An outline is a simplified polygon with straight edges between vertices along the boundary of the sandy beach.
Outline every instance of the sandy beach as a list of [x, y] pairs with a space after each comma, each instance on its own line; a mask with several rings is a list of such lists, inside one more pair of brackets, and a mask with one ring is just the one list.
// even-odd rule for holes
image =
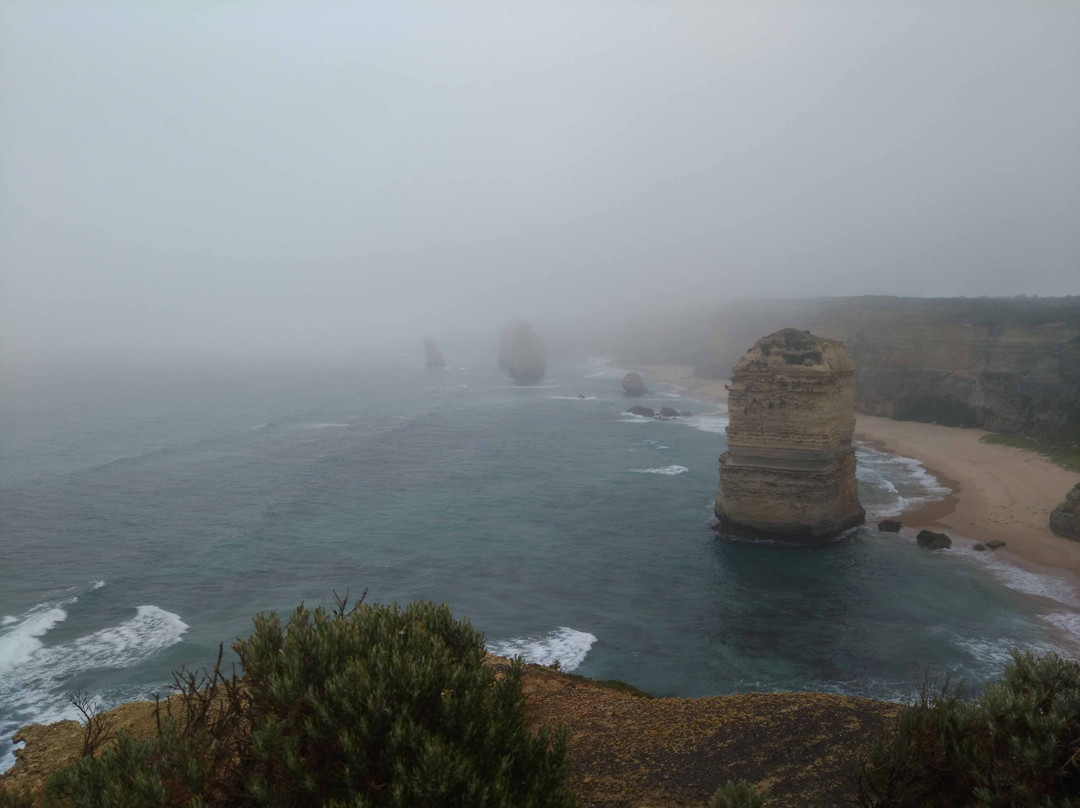
[[[1006, 548], [996, 552], [1025, 567], [1039, 572], [1051, 567], [1080, 577], [1080, 544], [1054, 535], [1048, 527], [1049, 514], [1080, 479], [1080, 473], [1065, 469], [1037, 454], [1013, 447], [981, 443], [985, 431], [894, 420], [859, 414], [857, 420], [855, 437], [883, 450], [915, 459], [952, 491], [946, 498], [903, 513], [898, 519], [909, 529], [930, 528], [943, 531], [955, 538], [984, 542], [995, 539], [1006, 542]], [[726, 400], [725, 381], [693, 378], [691, 367], [671, 365], [637, 365], [633, 367], [648, 381], [660, 381], [678, 384], [686, 394], [712, 400]]]

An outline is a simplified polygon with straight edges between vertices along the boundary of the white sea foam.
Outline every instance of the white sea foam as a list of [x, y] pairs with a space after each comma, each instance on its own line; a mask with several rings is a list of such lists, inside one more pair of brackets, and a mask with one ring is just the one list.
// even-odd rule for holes
[[90, 591], [94, 591], [100, 589], [106, 585], [106, 581], [102, 580], [90, 581], [91, 587]]
[[6, 626], [18, 621], [18, 618], [13, 616], [9, 615], [4, 617], [2, 621], [0, 621], [0, 625]]
[[526, 661], [541, 665], [549, 665], [558, 660], [561, 670], [572, 671], [581, 665], [597, 638], [592, 634], [565, 627], [560, 627], [548, 633], [489, 643], [488, 650], [494, 654], [506, 657], [522, 656]]
[[299, 428], [307, 430], [312, 430], [334, 428], [348, 428], [352, 426], [351, 424], [343, 423], [307, 423], [299, 425]]
[[[40, 638], [68, 615], [63, 606], [69, 606], [77, 600], [72, 598], [60, 603], [45, 603], [35, 607], [8, 625], [0, 635], [0, 697], [6, 717], [0, 724], [0, 734], [7, 738], [19, 726], [29, 723], [48, 723], [74, 716], [66, 697], [71, 679], [84, 672], [103, 669], [131, 667], [152, 658], [166, 648], [180, 641], [188, 626], [176, 615], [152, 605], [139, 606], [133, 617], [121, 623], [51, 646], [45, 646]], [[14, 762], [10, 754], [0, 758], [0, 773]]]
[[687, 473], [689, 470], [687, 467], [679, 465], [671, 465], [661, 468], [650, 468], [628, 469], [628, 472], [648, 474], [654, 474], [668, 476], [675, 476]]
[[[0, 636], [0, 674], [8, 675], [13, 669], [26, 663], [42, 648], [43, 644], [40, 638], [56, 625], [67, 617], [67, 612], [58, 604], [42, 604], [31, 609], [19, 618], [5, 619], [5, 626], [12, 626]], [[63, 605], [69, 605], [76, 600], [63, 601]]]
[[642, 442], [644, 444], [655, 450], [664, 451], [669, 450], [668, 446], [658, 441], [654, 440], [647, 439], [643, 439]]
[[595, 396], [562, 396], [550, 395], [545, 397], [554, 400], [583, 401], [596, 401], [599, 399]]
[[725, 434], [729, 421], [727, 413], [704, 413], [691, 416], [678, 417], [677, 422], [693, 428], [703, 432], [714, 434]]
[[1034, 572], [1023, 569], [996, 557], [993, 553], [969, 551], [970, 557], [986, 565], [1001, 582], [1011, 589], [1053, 601], [1067, 607], [1071, 610], [1080, 610], [1080, 593], [1074, 584], [1064, 578]]
[[950, 489], [943, 485], [916, 460], [908, 457], [881, 452], [863, 443], [855, 442], [857, 465], [856, 473], [863, 501], [873, 518], [900, 516], [904, 511], [932, 502], [941, 500], [950, 493]]

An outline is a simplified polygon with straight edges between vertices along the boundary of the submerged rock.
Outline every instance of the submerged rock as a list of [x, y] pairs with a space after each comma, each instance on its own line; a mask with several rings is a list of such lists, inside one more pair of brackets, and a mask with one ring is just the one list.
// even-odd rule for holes
[[946, 534], [927, 530], [921, 530], [917, 535], [916, 540], [920, 548], [931, 550], [946, 549], [950, 548], [952, 543], [950, 538]]
[[986, 547], [981, 543], [977, 543], [973, 546], [973, 550], [982, 552], [986, 550]]
[[878, 522], [878, 530], [881, 532], [898, 533], [903, 525], [898, 521], [890, 519], [886, 519]]
[[999, 540], [992, 540], [985, 543], [985, 544], [988, 549], [993, 550], [1006, 546], [1006, 542]]
[[622, 387], [625, 395], [632, 396], [640, 396], [649, 392], [645, 386], [643, 380], [639, 374], [632, 372], [625, 375], [622, 381]]
[[543, 378], [546, 370], [546, 347], [531, 325], [524, 321], [514, 321], [507, 325], [500, 334], [498, 346], [498, 365], [507, 371], [513, 380], [526, 384], [535, 384]]
[[1056, 534], [1065, 538], [1080, 541], [1080, 484], [1077, 484], [1066, 496], [1065, 500], [1051, 513], [1049, 522], [1051, 530]]
[[679, 413], [675, 409], [668, 407], [662, 407], [660, 410], [659, 415], [663, 417], [670, 418], [678, 417]]
[[445, 361], [434, 340], [428, 336], [423, 337], [424, 345], [426, 368], [441, 368], [445, 366]]
[[636, 405], [629, 408], [627, 412], [637, 415], [647, 417], [655, 417], [656, 413], [653, 409], [646, 407]]
[[854, 411], [855, 393], [854, 366], [841, 343], [793, 329], [784, 329], [760, 339], [736, 365], [729, 388], [728, 450], [720, 457], [720, 483], [714, 509], [722, 532], [751, 537], [778, 538], [804, 542], [823, 542], [865, 521], [855, 476], [856, 461], [851, 439], [855, 423]]

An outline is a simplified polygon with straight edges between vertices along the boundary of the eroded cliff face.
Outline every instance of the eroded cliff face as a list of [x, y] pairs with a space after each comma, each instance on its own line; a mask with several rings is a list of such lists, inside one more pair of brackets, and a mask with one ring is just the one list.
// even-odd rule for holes
[[784, 329], [759, 340], [735, 366], [729, 388], [728, 450], [720, 459], [720, 482], [715, 508], [722, 530], [740, 535], [811, 542], [825, 540], [865, 521], [859, 500], [851, 438], [855, 423], [855, 367], [841, 343], [793, 329]]
[[820, 313], [816, 327], [820, 333], [843, 341], [856, 365], [858, 411], [902, 419], [981, 427], [998, 431], [1059, 430], [1080, 422], [1080, 324], [1063, 317], [1061, 321], [1027, 322], [1006, 307], [999, 310], [979, 309], [979, 301], [885, 301], [870, 305], [831, 305]]
[[1051, 514], [1049, 522], [1052, 531], [1057, 535], [1074, 540], [1080, 541], [1080, 484], [1077, 484], [1067, 495], [1065, 499]]
[[542, 379], [546, 371], [546, 347], [531, 325], [524, 321], [514, 321], [507, 325], [500, 334], [498, 348], [498, 365], [508, 371], [513, 380], [526, 384], [535, 384]]
[[696, 364], [699, 375], [721, 379], [757, 332], [790, 324], [843, 342], [856, 367], [857, 411], [901, 419], [980, 427], [1004, 432], [1056, 432], [1080, 429], [1080, 298], [969, 298], [935, 299], [880, 297], [742, 301], [717, 310], [707, 352]]

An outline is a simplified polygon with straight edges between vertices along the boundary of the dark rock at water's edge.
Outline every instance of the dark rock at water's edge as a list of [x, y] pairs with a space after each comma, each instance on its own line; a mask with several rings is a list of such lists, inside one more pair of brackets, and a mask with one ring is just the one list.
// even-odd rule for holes
[[622, 387], [625, 395], [632, 396], [639, 396], [644, 395], [649, 392], [646, 387], [640, 375], [634, 372], [630, 372], [625, 375], [622, 381]]
[[1006, 546], [1006, 542], [999, 540], [992, 540], [985, 543], [987, 548], [991, 550], [995, 550], [1001, 547]]
[[950, 548], [952, 543], [950, 538], [946, 534], [927, 530], [921, 530], [917, 535], [916, 540], [919, 546], [925, 549], [931, 550], [946, 549]]
[[693, 416], [694, 414], [693, 412], [689, 411], [682, 411], [678, 413], [680, 416], [685, 417]]
[[579, 399], [583, 399], [587, 398], [583, 395], [585, 394], [578, 394], [577, 397]]
[[1080, 541], [1080, 484], [1077, 484], [1066, 496], [1065, 500], [1051, 513], [1049, 522], [1051, 530], [1057, 535], [1073, 540]]
[[670, 418], [678, 417], [679, 413], [675, 409], [668, 407], [662, 407], [659, 413], [660, 417]]
[[423, 341], [424, 345], [426, 368], [441, 368], [445, 366], [445, 361], [434, 340], [428, 336], [424, 336]]
[[981, 543], [977, 543], [973, 546], [973, 550], [982, 552], [986, 550], [986, 546]]
[[881, 532], [898, 533], [903, 525], [898, 521], [890, 519], [886, 519], [878, 522], [878, 530]]
[[515, 321], [508, 324], [500, 334], [498, 346], [498, 365], [508, 371], [511, 378], [518, 382], [526, 384], [534, 384], [543, 379], [546, 369], [546, 346], [529, 323], [524, 321]]
[[627, 412], [637, 415], [647, 417], [655, 417], [656, 413], [653, 409], [636, 405], [629, 408]]

